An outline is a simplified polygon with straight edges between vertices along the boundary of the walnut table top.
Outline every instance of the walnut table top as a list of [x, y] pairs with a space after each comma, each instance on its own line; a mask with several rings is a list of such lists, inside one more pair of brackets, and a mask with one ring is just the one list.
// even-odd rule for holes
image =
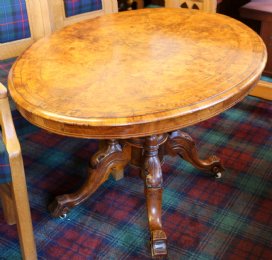
[[103, 16], [92, 20], [88, 20], [66, 27], [50, 36], [37, 42], [18, 58], [9, 75], [9, 90], [19, 110], [27, 120], [47, 130], [64, 135], [87, 138], [120, 138], [137, 137], [168, 132], [209, 118], [227, 109], [243, 98], [258, 80], [266, 62], [266, 51], [262, 40], [252, 31], [241, 23], [225, 16], [184, 9], [163, 9], [145, 9]]

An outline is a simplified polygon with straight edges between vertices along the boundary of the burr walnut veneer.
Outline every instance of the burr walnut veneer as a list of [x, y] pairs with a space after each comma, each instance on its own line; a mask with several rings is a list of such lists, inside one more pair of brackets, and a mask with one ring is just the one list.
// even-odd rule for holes
[[64, 216], [70, 209], [87, 199], [108, 177], [111, 172], [118, 178], [122, 177], [123, 168], [129, 163], [141, 168], [141, 176], [144, 180], [149, 226], [151, 234], [151, 250], [154, 257], [167, 254], [166, 236], [161, 224], [162, 182], [161, 163], [165, 154], [174, 156], [178, 155], [198, 168], [219, 176], [224, 169], [216, 155], [204, 160], [199, 159], [194, 142], [190, 136], [178, 129], [191, 125], [214, 116], [231, 107], [245, 97], [258, 81], [266, 63], [266, 52], [264, 44], [258, 35], [241, 23], [225, 16], [184, 9], [144, 9], [99, 17], [92, 20], [87, 20], [64, 28], [51, 36], [37, 42], [31, 47], [16, 61], [9, 75], [9, 86], [10, 92], [19, 110], [25, 118], [34, 124], [51, 132], [68, 136], [105, 140], [96, 154], [91, 158], [88, 178], [83, 186], [76, 192], [59, 196], [51, 203], [50, 208], [53, 216]]

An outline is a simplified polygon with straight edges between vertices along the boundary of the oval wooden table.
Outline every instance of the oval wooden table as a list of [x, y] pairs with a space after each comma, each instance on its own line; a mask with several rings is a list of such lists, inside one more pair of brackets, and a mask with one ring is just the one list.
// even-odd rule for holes
[[177, 130], [212, 117], [224, 111], [243, 99], [258, 81], [266, 62], [266, 49], [258, 35], [239, 22], [225, 16], [181, 9], [146, 9], [104, 16], [96, 19], [84, 21], [64, 28], [51, 36], [37, 42], [16, 60], [9, 76], [9, 90], [20, 112], [28, 121], [48, 131], [67, 136], [108, 140], [90, 160], [89, 175], [84, 185], [75, 193], [58, 196], [50, 206], [53, 217], [65, 215], [71, 208], [87, 199], [108, 177], [111, 173], [120, 178], [125, 166], [130, 163], [142, 169], [141, 176], [144, 181], [149, 224], [151, 235], [151, 249], [153, 257], [167, 254], [166, 237], [161, 224], [162, 180], [161, 163], [165, 154], [174, 156], [178, 155], [200, 169], [219, 175], [224, 170], [217, 156], [212, 156], [205, 160], [199, 159], [192, 137]]

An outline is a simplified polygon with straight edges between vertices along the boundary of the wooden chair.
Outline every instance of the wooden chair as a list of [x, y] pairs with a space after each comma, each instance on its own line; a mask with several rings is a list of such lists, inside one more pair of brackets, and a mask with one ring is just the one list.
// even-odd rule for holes
[[186, 8], [200, 10], [211, 12], [216, 12], [217, 0], [165, 0], [165, 7], [170, 8], [177, 8], [181, 7], [182, 8]]
[[[58, 30], [64, 26], [87, 19], [94, 18], [106, 14], [118, 12], [118, 5], [117, 0], [77, 0], [73, 1], [65, 0], [48, 0], [48, 4], [52, 31]], [[89, 11], [78, 12], [77, 8], [73, 8], [77, 12], [69, 12], [71, 5], [79, 5], [90, 6]], [[79, 9], [84, 9], [83, 7]]]
[[0, 83], [0, 124], [1, 128], [0, 141], [0, 194], [4, 216], [6, 221], [9, 225], [17, 224], [17, 228], [19, 237], [22, 255], [24, 259], [37, 259], [36, 250], [34, 239], [31, 217], [27, 192], [25, 176], [20, 145], [17, 137], [12, 119], [6, 88]]
[[[75, 1], [63, 0], [15, 0], [11, 1], [0, 1], [0, 8], [4, 9], [12, 10], [12, 12], [5, 12], [4, 22], [0, 27], [0, 48], [0, 60], [6, 59], [20, 55], [26, 48], [39, 39], [51, 34], [52, 32], [65, 26], [82, 20], [96, 17], [104, 14], [118, 12], [117, 0], [73, 0]], [[92, 8], [80, 8], [80, 10], [73, 8], [72, 12], [66, 12], [69, 11], [69, 6], [78, 5], [90, 6]], [[27, 28], [27, 34], [20, 37], [21, 31]], [[2, 39], [10, 35], [17, 36], [10, 39]], [[10, 24], [15, 25], [9, 27]], [[1, 27], [3, 30], [1, 35]]]
[[11, 57], [15, 57], [19, 55], [34, 42], [43, 37], [50, 34], [52, 30], [50, 23], [48, 9], [48, 4], [46, 0], [15, 0], [11, 1], [0, 1], [0, 9], [5, 11], [1, 14], [0, 35], [0, 60], [7, 59]]

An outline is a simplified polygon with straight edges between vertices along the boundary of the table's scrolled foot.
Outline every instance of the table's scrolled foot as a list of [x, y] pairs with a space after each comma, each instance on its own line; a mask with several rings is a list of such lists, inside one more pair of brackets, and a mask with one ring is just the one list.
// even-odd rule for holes
[[122, 148], [116, 140], [109, 140], [106, 146], [103, 147], [91, 158], [90, 163], [89, 174], [84, 184], [75, 192], [70, 194], [66, 194], [56, 197], [54, 201], [48, 207], [53, 217], [65, 217], [68, 212], [74, 207], [85, 201], [87, 199], [107, 180], [111, 172], [117, 169], [122, 170], [127, 165], [130, 160], [131, 153], [130, 148], [127, 144]]
[[57, 218], [57, 217], [61, 218], [65, 218], [69, 212], [70, 211], [69, 202], [69, 197], [68, 199], [66, 195], [62, 195], [55, 197], [54, 201], [48, 206], [49, 211], [50, 211], [52, 216]]
[[151, 237], [150, 241], [151, 251], [152, 257], [162, 257], [167, 255], [167, 237], [164, 231], [160, 230], [153, 230], [155, 231], [151, 231]]
[[208, 158], [203, 160], [199, 158], [195, 143], [191, 136], [184, 132], [178, 130], [169, 134], [168, 140], [165, 145], [166, 152], [168, 155], [175, 156], [179, 155], [183, 159], [189, 162], [195, 167], [199, 169], [210, 173], [217, 178], [221, 178], [224, 169], [220, 160], [217, 156], [213, 155]]

